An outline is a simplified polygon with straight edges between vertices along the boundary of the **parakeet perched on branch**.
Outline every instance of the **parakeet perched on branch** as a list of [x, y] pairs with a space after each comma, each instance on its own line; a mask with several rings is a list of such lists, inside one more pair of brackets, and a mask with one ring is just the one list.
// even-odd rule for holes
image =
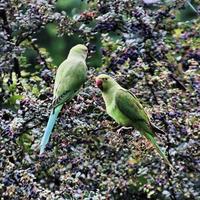
[[129, 91], [120, 86], [113, 78], [107, 75], [103, 74], [102, 74], [97, 77], [96, 78], [96, 84], [98, 88], [102, 91], [102, 95], [106, 105], [106, 110], [108, 114], [109, 115], [119, 124], [126, 127], [133, 127], [136, 129], [150, 141], [156, 149], [159, 154], [172, 169], [173, 167], [162, 150], [161, 149], [154, 138], [156, 135], [155, 133], [157, 132], [165, 134], [164, 132], [151, 123], [151, 122], [148, 116], [143, 107], [140, 103], [136, 96]]
[[55, 79], [54, 89], [53, 96], [52, 109], [45, 132], [42, 138], [40, 146], [40, 155], [44, 152], [46, 145], [48, 142], [58, 115], [61, 110], [64, 103], [68, 103], [79, 91], [79, 90], [84, 83], [87, 79], [87, 70], [86, 59], [88, 51], [87, 47], [85, 45], [79, 44], [73, 47], [72, 47], [66, 60], [63, 61], [58, 68]]

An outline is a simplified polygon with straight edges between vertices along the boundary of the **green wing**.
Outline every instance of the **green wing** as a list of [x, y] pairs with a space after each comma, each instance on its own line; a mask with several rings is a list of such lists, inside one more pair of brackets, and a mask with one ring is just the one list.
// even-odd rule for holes
[[154, 146], [159, 154], [172, 169], [174, 169], [173, 167], [167, 158], [165, 154], [161, 149], [154, 138], [155, 134], [153, 130], [152, 131], [151, 123], [144, 109], [137, 98], [132, 93], [128, 91], [123, 89], [119, 89], [116, 94], [116, 103], [120, 111], [126, 116], [133, 121], [133, 126], [141, 132]]
[[136, 96], [129, 91], [124, 89], [119, 89], [116, 94], [115, 98], [117, 107], [118, 107], [121, 112], [133, 122], [133, 126], [144, 134], [146, 132], [148, 132], [152, 134], [153, 135], [155, 135], [152, 130], [151, 127], [149, 118], [145, 111], [143, 107], [140, 103]]
[[69, 102], [77, 93], [82, 85], [86, 80], [86, 66], [84, 61], [77, 62], [77, 60], [67, 59], [59, 66], [56, 76], [54, 89], [53, 106], [54, 107], [56, 107], [64, 103], [65, 102]]

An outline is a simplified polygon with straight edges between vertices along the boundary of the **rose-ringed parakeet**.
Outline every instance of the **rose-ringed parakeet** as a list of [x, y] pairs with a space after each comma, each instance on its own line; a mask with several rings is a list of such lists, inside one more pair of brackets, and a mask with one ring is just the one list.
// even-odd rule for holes
[[81, 87], [87, 79], [87, 70], [86, 59], [88, 51], [87, 47], [85, 45], [79, 44], [73, 47], [72, 47], [68, 55], [67, 59], [62, 62], [58, 68], [55, 79], [54, 89], [53, 96], [52, 109], [45, 132], [42, 138], [40, 146], [40, 155], [44, 152], [46, 145], [48, 142], [58, 115], [61, 110], [64, 103], [68, 103], [78, 92]]
[[155, 132], [163, 133], [165, 133], [164, 132], [151, 123], [151, 122], [148, 116], [143, 107], [140, 103], [136, 96], [129, 91], [120, 86], [113, 78], [107, 75], [103, 74], [102, 74], [97, 77], [96, 78], [96, 83], [97, 87], [101, 89], [103, 98], [105, 102], [106, 106], [106, 110], [108, 114], [109, 115], [119, 124], [126, 127], [133, 127], [136, 129], [150, 141], [153, 145], [159, 154], [172, 169], [173, 169], [173, 167], [169, 161], [166, 156], [157, 143], [154, 137], [156, 136]]

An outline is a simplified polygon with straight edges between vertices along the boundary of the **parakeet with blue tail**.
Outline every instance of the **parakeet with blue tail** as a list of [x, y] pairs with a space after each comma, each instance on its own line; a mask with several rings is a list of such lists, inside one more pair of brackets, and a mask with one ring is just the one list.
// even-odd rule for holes
[[72, 47], [68, 55], [67, 59], [62, 62], [58, 68], [55, 79], [54, 89], [53, 96], [52, 109], [47, 125], [46, 129], [41, 141], [40, 148], [40, 154], [42, 154], [43, 153], [48, 142], [54, 126], [57, 118], [62, 108], [64, 103], [67, 103], [72, 100], [74, 96], [78, 93], [81, 87], [85, 82], [87, 79], [87, 68], [86, 61], [88, 50], [86, 46], [81, 44], [79, 44], [73, 47]]

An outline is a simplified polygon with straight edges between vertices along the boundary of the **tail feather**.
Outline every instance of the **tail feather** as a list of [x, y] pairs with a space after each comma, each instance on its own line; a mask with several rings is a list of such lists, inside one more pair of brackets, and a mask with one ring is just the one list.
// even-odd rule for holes
[[40, 154], [42, 154], [44, 152], [46, 145], [48, 142], [53, 129], [55, 123], [59, 113], [60, 113], [60, 111], [62, 108], [63, 104], [58, 106], [53, 110], [52, 110], [48, 121], [47, 126], [45, 130], [45, 132], [42, 138], [40, 146]]
[[187, 2], [187, 3], [191, 8], [194, 12], [197, 12], [195, 13], [199, 15], [199, 13], [197, 9], [193, 6], [189, 0], [185, 2]]
[[167, 164], [168, 164], [171, 169], [176, 170], [174, 168], [168, 159], [165, 154], [161, 149], [157, 143], [156, 141], [151, 134], [147, 133], [145, 133], [145, 137], [153, 144], [159, 154], [161, 158], [163, 158], [166, 163]]

